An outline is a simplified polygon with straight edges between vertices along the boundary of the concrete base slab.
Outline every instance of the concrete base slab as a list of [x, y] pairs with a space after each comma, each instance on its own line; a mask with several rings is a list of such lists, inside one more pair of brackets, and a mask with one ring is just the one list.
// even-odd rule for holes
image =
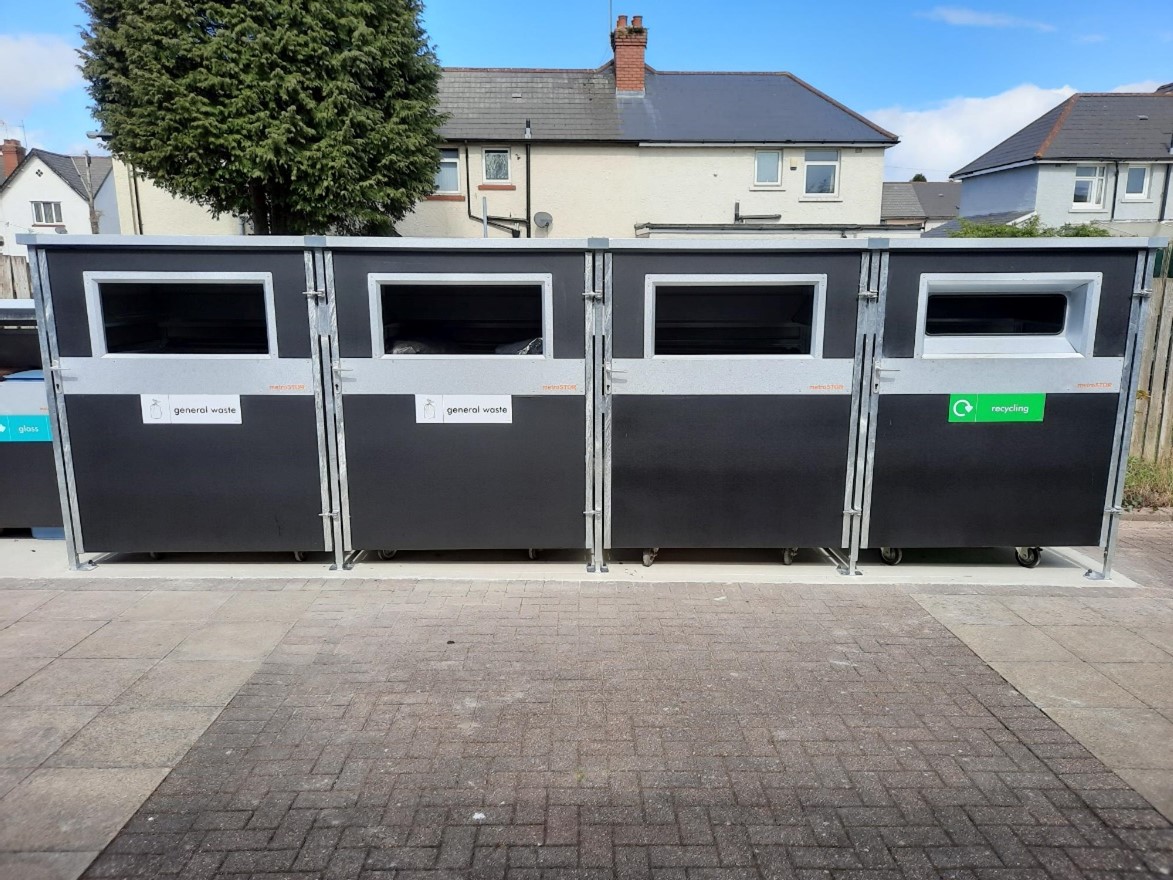
[[98, 851], [88, 852], [15, 853], [0, 853], [0, 880], [74, 880], [81, 876], [97, 855]]

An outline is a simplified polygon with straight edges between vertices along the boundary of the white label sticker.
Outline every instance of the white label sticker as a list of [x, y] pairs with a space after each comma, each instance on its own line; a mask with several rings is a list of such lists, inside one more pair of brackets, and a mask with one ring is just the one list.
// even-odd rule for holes
[[512, 423], [512, 397], [508, 395], [415, 395], [416, 421], [420, 424], [469, 423]]
[[143, 424], [242, 424], [240, 395], [140, 395]]

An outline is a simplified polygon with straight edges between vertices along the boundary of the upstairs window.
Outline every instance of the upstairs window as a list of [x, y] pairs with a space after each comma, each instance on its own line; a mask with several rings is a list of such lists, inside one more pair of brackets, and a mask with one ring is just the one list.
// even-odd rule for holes
[[1075, 182], [1073, 194], [1073, 207], [1077, 209], [1089, 209], [1102, 207], [1103, 201], [1105, 174], [1105, 166], [1097, 165], [1093, 166], [1077, 166], [1075, 174]]
[[484, 149], [484, 180], [488, 182], [501, 183], [507, 183], [510, 179], [509, 154], [508, 149]]
[[34, 220], [34, 224], [63, 224], [61, 202], [33, 201], [32, 205]]
[[763, 150], [755, 152], [755, 186], [778, 186], [781, 182], [781, 166], [782, 152], [777, 150]]
[[435, 181], [435, 192], [440, 193], [458, 193], [460, 189], [459, 178], [459, 151], [455, 149], [442, 149], [440, 164]]
[[1148, 198], [1149, 180], [1149, 166], [1128, 166], [1126, 174], [1124, 197], [1127, 200], [1144, 200]]
[[834, 195], [838, 193], [839, 164], [840, 154], [838, 150], [828, 149], [807, 149], [805, 153], [806, 176], [805, 181], [805, 194], [810, 195]]

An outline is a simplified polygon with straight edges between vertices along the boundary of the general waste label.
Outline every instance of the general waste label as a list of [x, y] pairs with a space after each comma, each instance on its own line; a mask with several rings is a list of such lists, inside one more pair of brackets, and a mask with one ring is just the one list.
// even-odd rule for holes
[[488, 423], [512, 424], [512, 397], [508, 395], [415, 395], [416, 422], [420, 424]]
[[240, 395], [155, 395], [145, 394], [140, 397], [143, 424], [242, 424]]
[[47, 415], [0, 415], [0, 442], [47, 442], [52, 440], [49, 418]]
[[950, 396], [948, 422], [990, 423], [995, 422], [1042, 422], [1044, 418], [1046, 394], [955, 394]]

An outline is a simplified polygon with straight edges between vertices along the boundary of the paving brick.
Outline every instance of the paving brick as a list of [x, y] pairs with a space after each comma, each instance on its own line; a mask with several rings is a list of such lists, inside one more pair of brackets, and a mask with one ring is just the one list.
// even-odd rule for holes
[[92, 867], [86, 877], [315, 877], [319, 880], [604, 880], [897, 880], [1040, 880], [1063, 877], [1097, 880], [1159, 871], [1173, 848], [1173, 828], [1057, 725], [1010, 687], [900, 589], [722, 585], [726, 601], [715, 605], [705, 585], [648, 585], [622, 591], [604, 584], [353, 582], [322, 594]]

